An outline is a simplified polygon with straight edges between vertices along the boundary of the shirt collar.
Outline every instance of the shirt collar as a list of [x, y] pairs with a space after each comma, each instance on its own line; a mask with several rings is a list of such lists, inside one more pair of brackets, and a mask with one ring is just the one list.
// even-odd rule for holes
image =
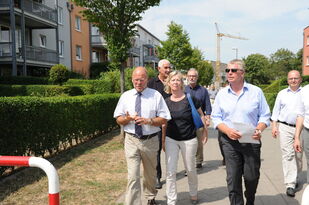
[[300, 91], [302, 88], [302, 86], [301, 86], [295, 91], [293, 91], [290, 87], [289, 85], [287, 91], [288, 92], [292, 92], [296, 93]]
[[[242, 90], [245, 91], [249, 90], [249, 87], [247, 82], [245, 80], [243, 86]], [[229, 84], [227, 87], [228, 88], [228, 92], [230, 92], [234, 93], [234, 92], [231, 88]]]
[[[134, 90], [134, 95], [137, 95], [138, 93], [138, 92], [135, 88]], [[141, 92], [142, 94], [143, 95], [146, 90], [147, 89], [149, 88], [147, 87]]]

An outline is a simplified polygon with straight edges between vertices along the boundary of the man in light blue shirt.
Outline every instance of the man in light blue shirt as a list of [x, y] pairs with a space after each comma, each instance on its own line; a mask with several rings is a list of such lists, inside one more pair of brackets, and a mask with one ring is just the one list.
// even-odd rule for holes
[[[227, 184], [229, 193], [230, 205], [243, 205], [244, 203], [242, 188], [242, 177], [244, 177], [246, 205], [254, 205], [255, 195], [258, 184], [260, 173], [259, 171], [261, 163], [260, 156], [260, 150], [261, 146], [260, 141], [262, 131], [270, 124], [270, 110], [263, 93], [261, 89], [244, 81], [245, 69], [244, 62], [236, 59], [230, 62], [226, 70], [226, 75], [229, 85], [218, 92], [213, 106], [212, 117], [214, 127], [218, 129], [223, 150], [225, 157], [227, 176]], [[243, 139], [242, 131], [235, 128], [236, 123], [253, 127], [252, 131], [252, 135], [249, 140], [254, 141], [254, 143], [242, 143], [238, 142]]]
[[284, 176], [284, 181], [286, 188], [286, 194], [291, 197], [295, 197], [295, 189], [297, 182], [297, 177], [302, 168], [302, 152], [296, 153], [293, 146], [294, 142], [294, 137], [296, 120], [297, 116], [297, 110], [296, 108], [299, 100], [302, 87], [299, 85], [302, 81], [299, 71], [295, 70], [292, 70], [288, 73], [287, 80], [289, 87], [280, 91], [277, 95], [271, 119], [272, 119], [272, 134], [274, 138], [279, 137], [282, 155], [282, 164]]

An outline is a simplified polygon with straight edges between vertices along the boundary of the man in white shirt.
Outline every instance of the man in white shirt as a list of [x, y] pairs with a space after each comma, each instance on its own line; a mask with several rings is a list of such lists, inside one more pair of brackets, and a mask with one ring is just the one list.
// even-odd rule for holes
[[[306, 156], [307, 166], [307, 184], [309, 184], [309, 85], [306, 85], [306, 86], [302, 88], [300, 95], [299, 103], [297, 107], [297, 111], [298, 113], [296, 123], [295, 139], [294, 144], [294, 148], [296, 152], [302, 152], [303, 149], [304, 151]], [[302, 138], [303, 146], [301, 142], [300, 136], [302, 136]]]
[[157, 154], [159, 147], [158, 133], [160, 130], [160, 126], [165, 123], [171, 118], [168, 108], [161, 94], [157, 91], [147, 87], [148, 76], [147, 75], [147, 70], [143, 67], [136, 67], [132, 74], [132, 81], [134, 88], [123, 93], [120, 98], [114, 113], [114, 117], [119, 125], [124, 125], [125, 141], [124, 145], [128, 171], [128, 176], [127, 191], [125, 201], [125, 205], [142, 205], [141, 201], [140, 164], [143, 163], [144, 176], [143, 185], [143, 189], [145, 196], [148, 201], [148, 205], [156, 205], [155, 198], [157, 191], [155, 187], [156, 183], [156, 176]]
[[279, 137], [282, 155], [282, 164], [284, 176], [284, 181], [286, 188], [286, 194], [291, 197], [295, 197], [295, 189], [297, 182], [297, 177], [302, 168], [302, 153], [296, 153], [293, 147], [294, 143], [294, 137], [296, 122], [297, 115], [296, 108], [300, 94], [301, 89], [302, 89], [300, 85], [302, 81], [299, 71], [295, 70], [292, 70], [288, 73], [287, 80], [289, 87], [280, 91], [277, 96], [273, 110], [272, 117], [272, 136], [275, 138]]

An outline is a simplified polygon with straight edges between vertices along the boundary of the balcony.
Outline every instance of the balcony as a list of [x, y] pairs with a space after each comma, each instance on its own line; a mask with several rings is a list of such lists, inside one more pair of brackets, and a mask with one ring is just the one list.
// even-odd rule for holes
[[140, 48], [136, 47], [132, 47], [134, 48], [130, 48], [129, 51], [129, 55], [133, 57], [139, 57], [140, 55]]
[[94, 47], [106, 47], [107, 44], [105, 39], [104, 39], [102, 35], [92, 35], [91, 38], [91, 42]]
[[23, 8], [25, 11], [35, 15], [49, 21], [51, 21], [55, 23], [57, 23], [57, 10], [55, 9], [53, 9], [43, 4], [39, 3], [29, 0], [24, 0], [24, 8]]
[[12, 43], [8, 42], [0, 42], [0, 58], [7, 57], [11, 57], [12, 55]]
[[151, 55], [152, 56], [147, 55], [145, 56], [144, 57], [144, 62], [146, 63], [150, 63], [157, 62], [155, 63], [159, 62], [159, 58], [157, 56]]
[[26, 59], [28, 60], [45, 62], [50, 63], [58, 63], [58, 53], [54, 50], [47, 49], [45, 48], [29, 46], [26, 46]]
[[[29, 59], [31, 61], [35, 64], [44, 64], [49, 63], [53, 64], [58, 63], [58, 55], [56, 51], [54, 50], [47, 49], [43, 48], [30, 46], [26, 46], [26, 58], [28, 63]], [[7, 60], [12, 61], [12, 43], [8, 42], [4, 43], [0, 41], [0, 61], [3, 60]], [[19, 48], [17, 52], [16, 53], [18, 60], [22, 60], [21, 52], [22, 48]]]

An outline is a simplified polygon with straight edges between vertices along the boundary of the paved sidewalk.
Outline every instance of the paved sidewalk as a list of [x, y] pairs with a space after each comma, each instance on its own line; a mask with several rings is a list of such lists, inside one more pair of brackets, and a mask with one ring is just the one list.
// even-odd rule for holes
[[[271, 129], [269, 127], [263, 132], [261, 157], [262, 161], [261, 170], [260, 169], [261, 174], [257, 192], [255, 205], [300, 205], [301, 201], [302, 193], [306, 185], [304, 183], [306, 180], [306, 168], [305, 159], [303, 159], [304, 168], [300, 176], [300, 181], [301, 181], [298, 192], [296, 194], [295, 198], [287, 197], [285, 193], [286, 189], [283, 183], [283, 177], [281, 161], [281, 154], [279, 140], [271, 137]], [[209, 139], [206, 145], [204, 145], [204, 165], [202, 169], [198, 170], [199, 192], [198, 191], [199, 204], [203, 205], [225, 205], [229, 204], [227, 188], [226, 187], [226, 172], [225, 167], [221, 165], [222, 161], [217, 138], [217, 131], [210, 127], [209, 132]], [[178, 201], [177, 205], [187, 205], [191, 204], [189, 198], [187, 177], [184, 176], [184, 168], [182, 159], [180, 156], [178, 163], [177, 185], [178, 197]], [[162, 188], [159, 190], [156, 200], [160, 205], [166, 205], [165, 183]], [[162, 162], [163, 173], [165, 173], [165, 155], [162, 152], [161, 164]], [[124, 196], [121, 196], [118, 201], [119, 203], [123, 203]], [[165, 181], [165, 174], [163, 174], [163, 184]], [[143, 204], [147, 204], [147, 202], [143, 198]]]

